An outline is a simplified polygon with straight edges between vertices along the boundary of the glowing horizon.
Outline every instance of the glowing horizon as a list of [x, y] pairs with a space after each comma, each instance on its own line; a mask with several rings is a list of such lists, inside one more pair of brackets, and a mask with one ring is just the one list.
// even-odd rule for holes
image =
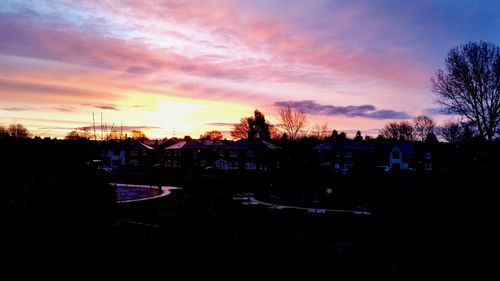
[[[327, 122], [331, 129], [350, 132], [360, 130], [365, 134], [373, 134], [387, 122], [411, 118], [417, 115], [437, 113], [429, 79], [436, 70], [444, 67], [444, 58], [451, 47], [473, 40], [500, 42], [500, 3], [496, 1], [451, 1], [407, 3], [385, 1], [374, 3], [370, 1], [150, 1], [146, 4], [128, 0], [104, 1], [26, 1], [4, 0], [0, 5], [0, 127], [16, 122], [25, 125], [34, 135], [60, 137], [78, 127], [91, 126], [93, 111], [99, 124], [102, 111], [106, 125], [140, 128], [151, 138], [191, 135], [195, 138], [209, 130], [229, 131], [231, 124], [259, 109], [274, 123], [280, 105], [292, 105], [310, 112], [310, 125]], [[434, 114], [434, 119], [443, 120], [445, 116]]]

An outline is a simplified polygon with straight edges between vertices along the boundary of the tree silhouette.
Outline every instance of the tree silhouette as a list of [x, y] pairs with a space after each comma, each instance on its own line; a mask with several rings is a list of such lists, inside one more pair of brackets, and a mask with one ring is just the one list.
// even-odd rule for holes
[[84, 127], [82, 128], [78, 128], [69, 132], [65, 137], [65, 139], [70, 140], [85, 139], [89, 139], [91, 136], [90, 132], [88, 127]]
[[407, 140], [412, 141], [414, 138], [414, 131], [413, 127], [410, 122], [406, 121], [405, 121], [398, 122], [391, 122], [387, 124], [380, 130], [379, 134], [385, 138], [394, 139]]
[[243, 139], [248, 138], [249, 128], [249, 121], [254, 117], [246, 117], [240, 119], [240, 123], [234, 125], [232, 130], [230, 133], [231, 136], [236, 139]]
[[329, 130], [328, 127], [328, 123], [324, 123], [322, 124], [316, 123], [312, 128], [311, 132], [311, 136], [316, 138], [320, 140], [322, 140], [328, 137]]
[[276, 129], [266, 120], [264, 115], [259, 110], [255, 110], [254, 116], [241, 118], [239, 123], [234, 125], [233, 129], [230, 134], [233, 138], [242, 139], [246, 138], [251, 139], [255, 139], [259, 138], [264, 140], [268, 140], [272, 137], [272, 132]]
[[202, 138], [210, 140], [221, 140], [223, 139], [223, 135], [220, 131], [214, 130], [212, 131], [208, 131], [204, 133], [201, 137]]
[[446, 59], [446, 71], [439, 69], [431, 79], [432, 83], [432, 89], [436, 96], [436, 101], [449, 113], [458, 114], [468, 119], [477, 127], [479, 134], [482, 138], [486, 138], [491, 142], [497, 131], [500, 120], [500, 48], [494, 44], [481, 41], [479, 42], [469, 42], [461, 46], [457, 47], [451, 49]]
[[3, 137], [8, 136], [8, 133], [6, 129], [2, 126], [0, 126], [0, 137]]
[[131, 133], [131, 138], [135, 140], [146, 140], [148, 139], [145, 133], [144, 133], [140, 130], [132, 130]]
[[447, 119], [439, 129], [439, 135], [446, 141], [450, 143], [455, 143], [459, 141], [463, 138], [463, 129], [464, 129], [462, 125], [459, 121], [454, 121], [456, 120], [449, 119], [448, 121]]
[[66, 134], [65, 139], [70, 140], [74, 140], [81, 139], [80, 135], [79, 134], [76, 130], [74, 130]]
[[438, 143], [438, 140], [435, 134], [433, 133], [435, 132], [432, 132], [428, 133], [424, 141], [427, 144], [433, 144]]
[[6, 131], [6, 132], [10, 137], [19, 138], [27, 138], [31, 136], [31, 134], [26, 127], [25, 127], [21, 124], [10, 124]]
[[429, 133], [434, 133], [434, 129], [436, 125], [435, 121], [433, 120], [429, 117], [424, 115], [421, 115], [414, 118], [413, 122], [415, 138], [420, 141], [424, 142]]
[[346, 140], [347, 138], [347, 134], [344, 132], [340, 132], [338, 135], [337, 139], [341, 141]]
[[287, 134], [289, 140], [295, 140], [303, 134], [302, 131], [307, 125], [307, 114], [303, 110], [297, 109], [293, 109], [289, 107], [286, 107], [279, 110], [279, 116], [281, 124], [279, 125], [283, 132]]
[[339, 135], [337, 130], [333, 130], [331, 136], [329, 137], [333, 140], [337, 139]]
[[363, 138], [360, 131], [358, 130], [356, 133], [355, 137], [354, 138], [355, 141], [362, 141], [363, 139]]

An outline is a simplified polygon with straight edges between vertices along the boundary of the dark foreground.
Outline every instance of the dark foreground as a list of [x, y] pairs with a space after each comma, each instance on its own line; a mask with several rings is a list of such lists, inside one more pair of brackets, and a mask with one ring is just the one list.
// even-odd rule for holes
[[[272, 272], [281, 275], [304, 274], [342, 280], [373, 280], [379, 278], [395, 280], [420, 279], [428, 277], [490, 279], [498, 274], [498, 206], [495, 188], [496, 176], [468, 176], [460, 175], [413, 177], [404, 176], [321, 178], [296, 174], [294, 178], [283, 180], [283, 175], [264, 179], [253, 176], [191, 176], [177, 180], [176, 185], [183, 184], [182, 189], [160, 199], [126, 204], [114, 204], [114, 193], [105, 182], [110, 179], [78, 161], [68, 161], [63, 165], [58, 164], [60, 159], [54, 156], [27, 164], [20, 159], [1, 166], [12, 179], [2, 189], [2, 219], [4, 226], [1, 236], [0, 258], [28, 262], [67, 262], [88, 268], [82, 261], [104, 264], [119, 272], [138, 270], [211, 275], [232, 274], [235, 278]], [[279, 210], [256, 206], [246, 206], [232, 198], [237, 194], [252, 189], [263, 200], [277, 200], [276, 194], [287, 203], [308, 204], [308, 198], [320, 199], [318, 204], [351, 205], [367, 204], [374, 214], [370, 216], [347, 214], [316, 214], [293, 210]], [[324, 184], [333, 188], [333, 195], [323, 195]]]

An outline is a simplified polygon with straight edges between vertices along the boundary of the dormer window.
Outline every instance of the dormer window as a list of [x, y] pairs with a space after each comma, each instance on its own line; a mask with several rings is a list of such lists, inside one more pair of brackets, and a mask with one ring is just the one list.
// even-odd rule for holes
[[399, 159], [400, 157], [400, 152], [398, 151], [393, 151], [392, 154], [392, 158], [395, 159]]

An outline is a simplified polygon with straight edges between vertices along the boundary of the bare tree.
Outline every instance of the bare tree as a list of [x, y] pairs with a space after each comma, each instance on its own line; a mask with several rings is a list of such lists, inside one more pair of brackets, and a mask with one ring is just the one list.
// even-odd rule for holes
[[434, 129], [436, 125], [435, 121], [429, 117], [424, 115], [421, 115], [414, 118], [413, 121], [414, 134], [416, 139], [421, 141], [424, 142], [428, 134], [433, 133], [434, 133]]
[[447, 119], [439, 129], [439, 135], [446, 141], [450, 143], [455, 143], [461, 140], [463, 136], [464, 131], [464, 127], [462, 126], [461, 122], [455, 120], [449, 119]]
[[407, 121], [401, 121], [399, 124], [399, 138], [402, 140], [406, 140], [413, 141], [414, 139], [414, 129], [411, 123]]
[[432, 89], [436, 96], [436, 100], [447, 112], [460, 115], [468, 119], [476, 126], [481, 137], [486, 138], [491, 142], [497, 131], [500, 120], [500, 48], [494, 44], [482, 41], [478, 42], [469, 42], [464, 45], [457, 47], [451, 49], [446, 59], [446, 71], [439, 69], [431, 79], [433, 85]]
[[146, 140], [148, 139], [145, 133], [140, 130], [132, 130], [131, 133], [131, 138], [137, 140]]
[[330, 130], [328, 127], [328, 123], [326, 122], [322, 124], [318, 123], [314, 124], [311, 130], [311, 136], [316, 138], [320, 140], [322, 140], [324, 139], [330, 135]]
[[244, 139], [248, 137], [249, 129], [249, 119], [253, 118], [251, 117], [240, 118], [240, 123], [238, 123], [234, 125], [232, 130], [230, 133], [231, 137], [235, 139]]
[[4, 128], [6, 127], [0, 126], [0, 137], [7, 136], [8, 134], [6, 129]]
[[293, 140], [297, 139], [302, 134], [302, 130], [306, 127], [307, 123], [307, 114], [303, 110], [297, 109], [293, 109], [289, 107], [286, 107], [279, 110], [279, 116], [281, 124], [279, 125], [283, 132], [287, 134], [289, 140]]
[[6, 131], [9, 136], [17, 138], [27, 138], [31, 136], [31, 134], [28, 129], [21, 124], [10, 124]]
[[392, 122], [387, 124], [380, 130], [379, 134], [383, 136], [384, 138], [388, 138], [413, 141], [414, 137], [414, 131], [413, 127], [410, 122], [406, 121], [405, 121], [398, 122]]
[[220, 131], [214, 130], [212, 131], [208, 131], [204, 133], [201, 137], [209, 140], [222, 140], [223, 136], [223, 135]]
[[399, 137], [399, 124], [396, 122], [392, 122], [387, 124], [380, 130], [379, 134], [383, 136], [384, 138], [393, 139], [398, 139]]
[[80, 128], [77, 128], [74, 130], [66, 134], [65, 139], [69, 140], [86, 139], [90, 139], [91, 135], [88, 127], [84, 127]]

